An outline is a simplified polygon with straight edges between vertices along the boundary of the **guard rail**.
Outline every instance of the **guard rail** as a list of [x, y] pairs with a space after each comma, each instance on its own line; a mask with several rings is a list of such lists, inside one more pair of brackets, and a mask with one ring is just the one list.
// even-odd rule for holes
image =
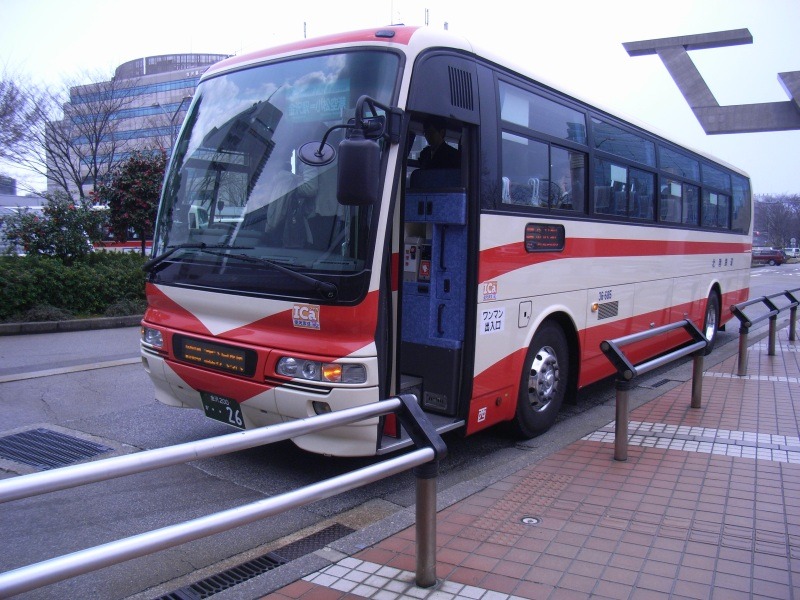
[[[703, 334], [692, 321], [686, 319], [682, 321], [614, 339], [601, 342], [600, 346], [601, 350], [618, 371], [615, 384], [616, 394], [615, 419], [615, 443], [614, 460], [626, 461], [628, 453], [629, 395], [632, 380], [636, 377], [683, 357], [693, 355], [693, 366], [691, 408], [701, 408], [703, 361], [703, 355], [708, 343]], [[679, 329], [684, 329], [690, 336], [692, 341], [678, 349], [643, 362], [634, 365], [622, 350], [623, 346], [647, 340], [656, 336], [674, 332]]]
[[[775, 352], [778, 315], [783, 311], [789, 309], [790, 316], [789, 341], [796, 341], [796, 328], [797, 308], [800, 302], [795, 295], [800, 288], [795, 289], [753, 299], [731, 306], [730, 310], [740, 322], [739, 337], [738, 364], [737, 376], [747, 376], [747, 361], [748, 339], [751, 327], [769, 319], [768, 346], [768, 356], [774, 356]], [[754, 316], [750, 310], [750, 315], [745, 314], [744, 309], [757, 306], [764, 311]], [[789, 302], [780, 306], [775, 302], [779, 299]]]
[[435, 584], [436, 542], [436, 480], [439, 462], [447, 453], [446, 445], [426, 417], [413, 394], [405, 394], [379, 402], [295, 421], [147, 451], [17, 477], [0, 481], [0, 502], [6, 502], [246, 449], [286, 440], [326, 429], [395, 413], [417, 448], [402, 455], [289, 492], [253, 503], [72, 553], [0, 574], [0, 597], [7, 597], [234, 528], [320, 500], [413, 468], [416, 479], [417, 586], [430, 587]]

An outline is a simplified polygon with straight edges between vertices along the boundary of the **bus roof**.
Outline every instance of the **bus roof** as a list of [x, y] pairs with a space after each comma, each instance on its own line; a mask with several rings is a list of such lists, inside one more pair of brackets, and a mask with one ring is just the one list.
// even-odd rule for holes
[[500, 55], [457, 34], [427, 27], [398, 25], [338, 33], [294, 42], [228, 58], [210, 67], [203, 76], [202, 80], [227, 72], [256, 65], [260, 63], [309, 51], [315, 51], [358, 46], [376, 45], [383, 47], [402, 47], [404, 52], [412, 59], [424, 51], [433, 48], [446, 48], [468, 53], [567, 96], [587, 106], [627, 122], [669, 142], [693, 152], [749, 178], [743, 170], [703, 151], [694, 148], [649, 124], [615, 109], [608, 108], [586, 98], [563, 85], [544, 78], [532, 68]]
[[420, 27], [402, 26], [387, 27], [338, 33], [309, 39], [305, 39], [228, 58], [210, 67], [204, 74], [203, 79], [216, 75], [221, 72], [253, 65], [268, 60], [298, 53], [304, 50], [317, 50], [325, 48], [343, 47], [373, 43], [384, 45], [407, 45], [411, 37]]

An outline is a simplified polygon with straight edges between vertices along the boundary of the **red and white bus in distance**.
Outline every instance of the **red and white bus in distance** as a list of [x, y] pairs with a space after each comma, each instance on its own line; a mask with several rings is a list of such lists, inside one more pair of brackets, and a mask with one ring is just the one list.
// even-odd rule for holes
[[[168, 170], [157, 221], [147, 283], [148, 308], [142, 324], [142, 356], [161, 403], [204, 410], [207, 415], [236, 427], [253, 428], [379, 401], [402, 392], [413, 392], [439, 431], [474, 432], [505, 421], [520, 436], [532, 437], [550, 428], [563, 401], [574, 401], [578, 389], [615, 372], [599, 348], [601, 341], [690, 318], [704, 330], [711, 344], [730, 313], [722, 308], [748, 299], [752, 211], [750, 182], [744, 173], [564, 92], [449, 33], [405, 26], [355, 32], [311, 40], [225, 60], [208, 70], [199, 85]], [[410, 445], [409, 437], [388, 417], [294, 439], [305, 450], [339, 456], [375, 455]], [[675, 337], [631, 349], [637, 361], [684, 342]]]

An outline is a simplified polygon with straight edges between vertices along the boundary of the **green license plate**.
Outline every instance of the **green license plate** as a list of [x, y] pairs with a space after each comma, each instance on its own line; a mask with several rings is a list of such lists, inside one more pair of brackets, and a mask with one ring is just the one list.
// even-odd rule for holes
[[210, 418], [244, 430], [245, 427], [240, 406], [237, 401], [211, 393], [201, 392], [202, 403], [206, 416]]

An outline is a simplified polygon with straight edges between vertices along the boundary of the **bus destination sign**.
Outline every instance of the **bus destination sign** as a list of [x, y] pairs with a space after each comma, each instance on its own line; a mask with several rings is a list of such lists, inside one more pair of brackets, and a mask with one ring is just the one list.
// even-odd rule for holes
[[563, 225], [557, 224], [527, 223], [525, 231], [525, 248], [527, 252], [544, 252], [563, 251], [565, 242], [565, 229]]
[[178, 358], [195, 365], [237, 375], [250, 376], [254, 374], [256, 363], [256, 355], [254, 351], [182, 336], [175, 336], [174, 349]]

